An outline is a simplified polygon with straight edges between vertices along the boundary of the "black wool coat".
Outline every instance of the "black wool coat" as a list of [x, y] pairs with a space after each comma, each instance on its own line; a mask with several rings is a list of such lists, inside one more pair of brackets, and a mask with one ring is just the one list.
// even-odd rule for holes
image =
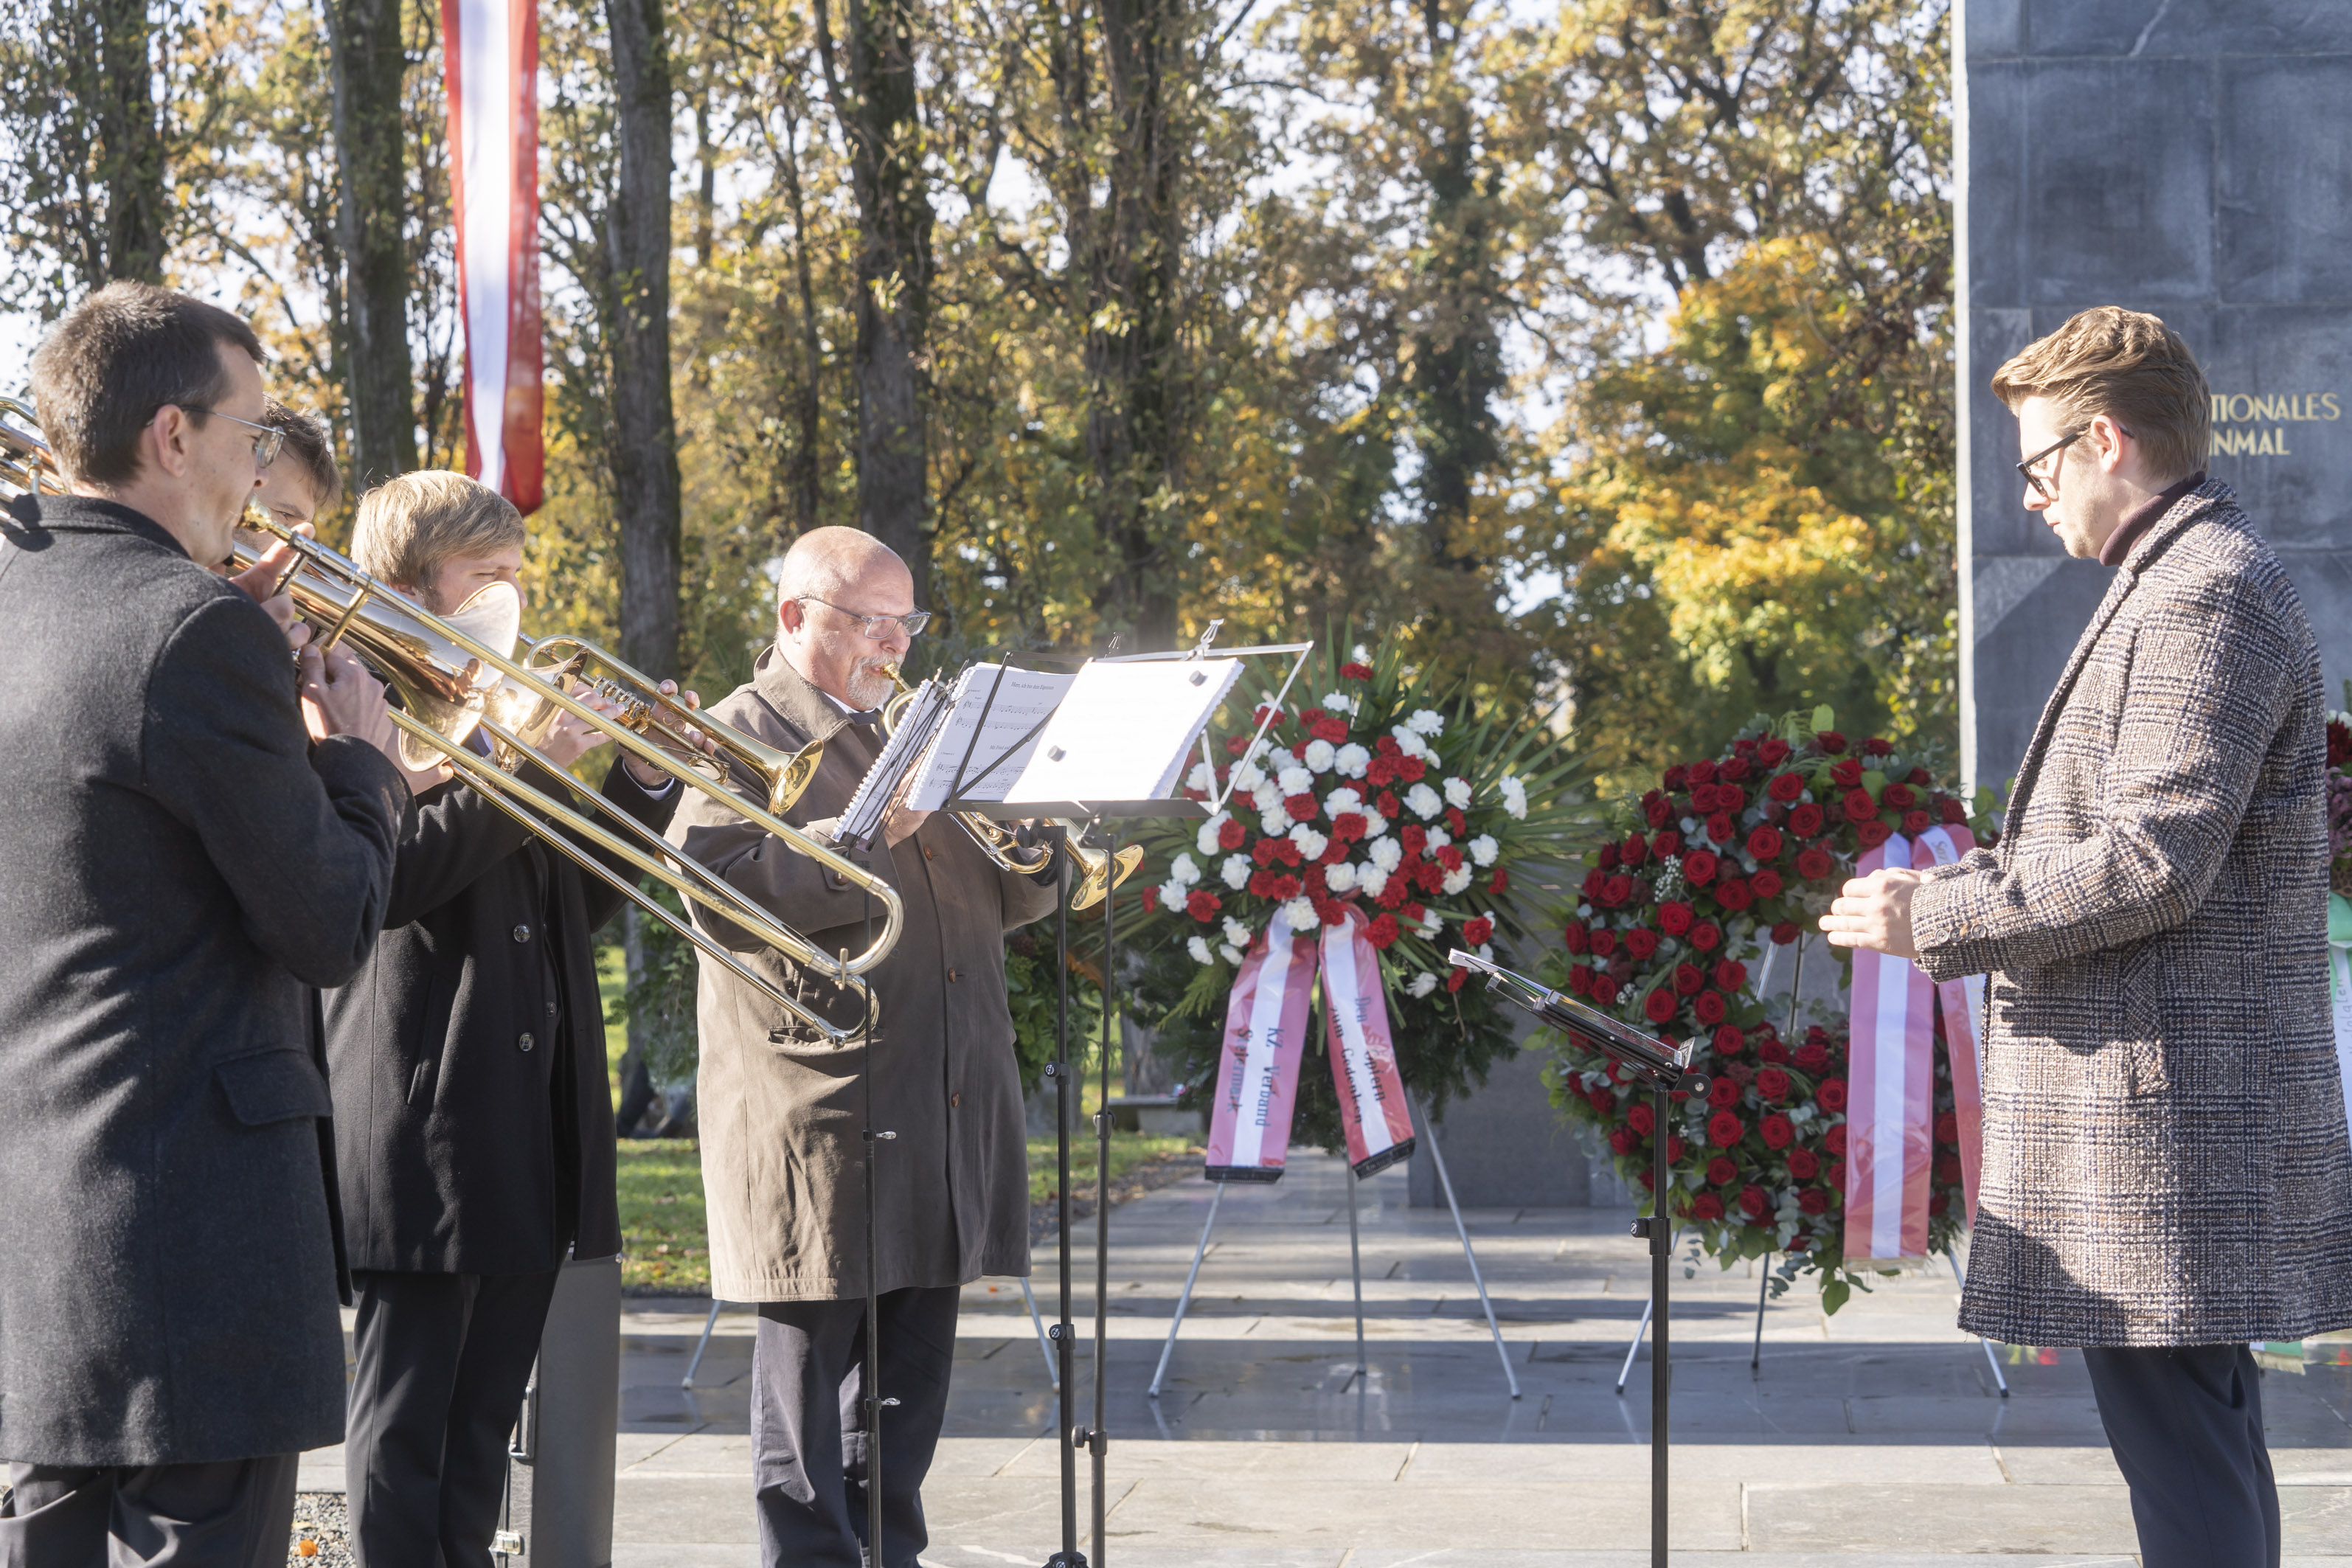
[[[553, 1269], [572, 1245], [580, 1258], [612, 1257], [621, 1249], [614, 1189], [614, 1132], [592, 937], [623, 903], [622, 894], [530, 834], [468, 785], [453, 782], [424, 794], [400, 844], [383, 938], [360, 974], [327, 996], [328, 1051], [335, 1102], [346, 1237], [353, 1269], [495, 1274]], [[603, 795], [659, 834], [676, 807], [678, 788], [654, 798], [614, 760]], [[567, 785], [533, 768], [523, 781], [562, 800]]]
[[389, 761], [354, 737], [309, 742], [286, 643], [272, 620], [235, 586], [192, 563], [166, 531], [135, 511], [99, 500], [42, 496], [15, 502], [0, 539], [0, 1454], [20, 1462], [108, 1467], [227, 1460], [333, 1444], [342, 1435], [345, 1379], [329, 1186], [320, 1129], [331, 1101], [310, 1051], [311, 986], [340, 984], [356, 970], [377, 938], [407, 792]]

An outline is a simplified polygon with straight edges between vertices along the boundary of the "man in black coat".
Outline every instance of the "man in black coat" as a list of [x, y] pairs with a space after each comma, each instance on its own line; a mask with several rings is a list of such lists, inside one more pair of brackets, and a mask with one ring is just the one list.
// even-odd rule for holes
[[[352, 1541], [370, 1568], [488, 1568], [512, 1431], [558, 1274], [566, 1258], [607, 1258], [619, 1252], [613, 1120], [592, 935], [621, 905], [622, 894], [528, 832], [467, 784], [426, 786], [400, 844], [383, 938], [360, 974], [327, 998], [329, 1047], [346, 1224], [359, 1310], [346, 1465]], [[519, 584], [525, 525], [505, 499], [458, 474], [422, 472], [387, 481], [362, 501], [352, 548], [361, 563], [437, 613], [450, 613], [488, 586]], [[610, 768], [604, 798], [659, 834], [677, 805], [678, 784], [630, 758]], [[567, 718], [541, 749], [563, 766], [605, 738]], [[524, 781], [562, 799], [565, 784], [529, 765]]]
[[310, 987], [341, 984], [375, 942], [407, 795], [391, 762], [382, 689], [346, 662], [331, 678], [315, 651], [303, 660], [315, 733], [308, 732], [285, 635], [248, 594], [212, 572], [277, 443], [265, 426], [259, 343], [236, 317], [157, 288], [116, 282], [64, 316], [35, 356], [34, 397], [72, 493], [19, 499], [0, 534], [0, 1448], [14, 1492], [0, 1518], [0, 1563], [97, 1568], [111, 1559], [247, 1566], [284, 1562], [299, 1451], [339, 1438], [345, 1384], [331, 1194], [320, 1130], [331, 1101], [309, 1047]]

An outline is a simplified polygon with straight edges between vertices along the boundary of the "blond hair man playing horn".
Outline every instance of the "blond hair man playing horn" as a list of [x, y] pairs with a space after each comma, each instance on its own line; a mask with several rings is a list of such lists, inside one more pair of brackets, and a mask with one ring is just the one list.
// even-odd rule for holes
[[[884, 1538], [871, 1561], [884, 1568], [913, 1568], [927, 1540], [919, 1492], [944, 1417], [955, 1341], [959, 1287], [981, 1276], [1028, 1273], [1024, 1121], [1003, 979], [1003, 934], [1054, 908], [1052, 870], [1033, 877], [999, 868], [950, 818], [900, 812], [860, 859], [897, 890], [906, 910], [902, 938], [870, 977], [880, 1023], [872, 1051], [827, 1044], [717, 965], [701, 966], [699, 1106], [715, 1296], [759, 1304], [751, 1402], [755, 1494], [763, 1562], [772, 1568], [858, 1568], [866, 1519], [861, 1408], [866, 1251], [860, 1075], [870, 1068], [878, 1144], [879, 1332]], [[711, 711], [781, 749], [823, 740], [824, 762], [787, 820], [824, 839], [883, 743], [875, 710], [893, 691], [888, 673], [924, 623], [905, 563], [871, 536], [844, 527], [804, 533], [782, 561], [775, 645], [760, 655], [753, 678]], [[670, 839], [827, 952], [865, 947], [868, 898], [732, 814], [690, 799], [673, 820]], [[839, 1025], [859, 1020], [854, 999], [720, 922], [711, 933]]]
[[1960, 1327], [2012, 1343], [2080, 1347], [2132, 1505], [2147, 1568], [2276, 1568], [2281, 1524], [2250, 1341], [2293, 1341], [2352, 1323], [2352, 1169], [2326, 980], [2325, 738], [2319, 654], [2296, 590], [2226, 485], [2205, 478], [2210, 403], [2205, 379], [2183, 342], [2155, 317], [2109, 307], [2083, 312], [2001, 366], [1992, 386], [2018, 416], [2024, 496], [2069, 553], [2118, 569], [2042, 715], [2021, 764], [2000, 847], [1924, 873], [1886, 869], [1849, 883], [1822, 923], [1832, 942], [1914, 958], [1937, 981], [1987, 973], [1983, 1167]]
[[[342, 1119], [339, 1164], [357, 1309], [346, 1465], [352, 1539], [369, 1568], [488, 1568], [512, 1432], [559, 1271], [567, 1258], [607, 1258], [619, 1251], [613, 1126], [592, 935], [623, 902], [619, 892], [546, 846], [468, 785], [427, 774], [398, 847], [383, 938], [362, 971], [325, 1000], [331, 1081]], [[526, 538], [523, 519], [509, 500], [458, 473], [426, 471], [398, 477], [368, 492], [359, 506], [352, 552], [362, 566], [436, 614], [452, 614], [493, 584], [520, 588]], [[680, 785], [633, 757], [608, 768], [604, 799], [658, 832], [675, 810]], [[566, 767], [607, 737], [566, 716], [541, 747], [550, 762]], [[524, 781], [561, 799], [569, 781], [526, 763]]]

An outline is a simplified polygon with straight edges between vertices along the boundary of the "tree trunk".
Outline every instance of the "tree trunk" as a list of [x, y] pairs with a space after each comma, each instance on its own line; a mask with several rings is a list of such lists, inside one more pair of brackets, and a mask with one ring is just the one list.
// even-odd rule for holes
[[107, 193], [107, 277], [161, 283], [166, 246], [167, 203], [163, 127], [153, 91], [155, 38], [144, 0], [97, 0], [101, 73], [98, 117], [102, 153], [101, 172]]
[[619, 153], [618, 188], [609, 211], [610, 293], [606, 316], [612, 366], [613, 438], [609, 454], [619, 518], [622, 571], [620, 628], [624, 659], [658, 679], [679, 673], [678, 616], [681, 568], [681, 500], [670, 382], [669, 291], [672, 95], [666, 22], [660, 0], [607, 0]]
[[914, 575], [917, 603], [925, 603], [928, 587], [926, 356], [934, 215], [926, 192], [914, 58], [913, 0], [844, 0], [848, 36], [845, 72], [836, 63], [826, 0], [816, 6], [819, 45], [832, 104], [848, 142], [860, 222], [854, 376], [857, 395], [858, 524], [902, 557]]
[[344, 296], [346, 385], [351, 412], [354, 492], [417, 468], [414, 374], [404, 311], [411, 277], [404, 232], [406, 204], [402, 97], [404, 67], [399, 0], [329, 0], [325, 7], [331, 43], [334, 127], [341, 186], [336, 231], [347, 265]]

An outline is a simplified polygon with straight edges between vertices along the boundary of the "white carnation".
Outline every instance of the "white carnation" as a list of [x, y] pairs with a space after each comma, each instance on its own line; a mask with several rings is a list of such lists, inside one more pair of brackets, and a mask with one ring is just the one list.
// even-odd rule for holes
[[1423, 709], [1412, 713], [1406, 722], [1412, 730], [1423, 736], [1434, 736], [1442, 733], [1444, 728], [1445, 721], [1443, 715], [1432, 710]]
[[1314, 931], [1319, 923], [1312, 901], [1303, 896], [1282, 904], [1277, 910], [1296, 933]]
[[1352, 868], [1355, 886], [1368, 898], [1377, 900], [1386, 889], [1390, 872], [1372, 860]]
[[1325, 868], [1326, 887], [1334, 895], [1345, 894], [1356, 887], [1356, 871], [1354, 866], [1343, 861], [1330, 865]]
[[1472, 858], [1477, 866], [1484, 868], [1492, 865], [1496, 860], [1498, 851], [1497, 841], [1490, 835], [1481, 834], [1468, 842], [1466, 847]]
[[1187, 897], [1187, 890], [1183, 884], [1171, 880], [1160, 885], [1157, 890], [1160, 907], [1164, 910], [1180, 912], [1184, 907]]
[[1493, 963], [1493, 948], [1491, 943], [1481, 943], [1476, 950], [1476, 956], [1483, 961], [1489, 963]]
[[1221, 944], [1218, 950], [1226, 962], [1238, 967], [1244, 962], [1245, 952], [1231, 944]]
[[1394, 837], [1384, 837], [1372, 843], [1369, 851], [1370, 860], [1384, 872], [1393, 872], [1401, 863], [1402, 857], [1402, 844]]
[[1423, 819], [1427, 820], [1436, 817], [1443, 811], [1443, 803], [1439, 795], [1425, 783], [1417, 783], [1411, 787], [1404, 798], [1405, 805]]
[[1526, 785], [1515, 775], [1506, 775], [1497, 782], [1497, 787], [1503, 798], [1506, 810], [1514, 819], [1524, 819], [1527, 812]]
[[1350, 742], [1339, 748], [1334, 758], [1334, 770], [1343, 776], [1350, 778], [1362, 778], [1367, 773], [1371, 753], [1362, 745]]
[[1288, 749], [1284, 747], [1275, 747], [1267, 755], [1266, 767], [1270, 774], [1277, 777], [1285, 771], [1297, 765], [1297, 760]]
[[1367, 825], [1365, 835], [1367, 840], [1378, 839], [1387, 833], [1389, 826], [1387, 819], [1367, 806], [1362, 810]]
[[1425, 998], [1438, 987], [1438, 977], [1433, 972], [1424, 971], [1416, 975], [1407, 987], [1409, 994], [1416, 998]]
[[1307, 824], [1302, 823], [1293, 826], [1286, 837], [1298, 849], [1303, 859], [1310, 864], [1319, 858], [1328, 845], [1328, 837]]
[[1473, 800], [1473, 790], [1469, 782], [1459, 777], [1447, 777], [1444, 783], [1444, 793], [1448, 804], [1457, 808], [1466, 809]]
[[1247, 925], [1235, 918], [1229, 915], [1223, 918], [1223, 928], [1226, 942], [1234, 947], [1246, 950], [1253, 941], [1254, 934]]
[[1450, 833], [1443, 826], [1432, 826], [1426, 832], [1426, 846], [1428, 852], [1434, 856], [1435, 851], [1448, 846], [1453, 842]]
[[1248, 856], [1236, 854], [1226, 858], [1221, 868], [1222, 879], [1230, 889], [1239, 890], [1245, 887], [1253, 872], [1253, 863]]
[[1400, 750], [1404, 755], [1426, 758], [1433, 754], [1427, 743], [1419, 733], [1408, 726], [1401, 724], [1392, 728], [1391, 736], [1397, 742]]
[[1267, 837], [1280, 837], [1286, 835], [1291, 824], [1288, 815], [1277, 797], [1276, 804], [1262, 810], [1260, 819], [1262, 834]]
[[1321, 699], [1319, 706], [1328, 712], [1338, 713], [1353, 713], [1356, 710], [1356, 700], [1341, 692], [1326, 693]]
[[1435, 912], [1425, 910], [1420, 927], [1420, 934], [1426, 938], [1435, 937], [1442, 931], [1444, 922]]
[[1312, 792], [1313, 777], [1309, 769], [1294, 763], [1285, 767], [1277, 776], [1278, 787], [1283, 797]]
[[1308, 771], [1318, 773], [1330, 772], [1336, 758], [1336, 750], [1328, 742], [1318, 739], [1309, 742], [1304, 750], [1303, 760]]
[[1466, 889], [1472, 880], [1472, 869], [1466, 865], [1444, 875], [1442, 884], [1443, 890], [1447, 896], [1456, 895]]
[[1266, 775], [1256, 761], [1253, 760], [1242, 763], [1234, 769], [1230, 781], [1237, 794], [1254, 792], [1265, 779]]
[[1351, 647], [1350, 660], [1358, 664], [1368, 665], [1371, 662], [1371, 656], [1366, 645], [1358, 644]]
[[1343, 786], [1334, 790], [1325, 797], [1324, 804], [1327, 814], [1334, 820], [1343, 814], [1360, 811], [1364, 804], [1359, 791], [1349, 786]]
[[1202, 936], [1195, 934], [1188, 939], [1187, 951], [1198, 964], [1206, 965], [1215, 962], [1208, 943]]
[[1251, 791], [1250, 797], [1253, 805], [1262, 813], [1278, 809], [1282, 803], [1282, 793], [1278, 785], [1271, 780], [1262, 779]]
[[1200, 881], [1202, 877], [1201, 869], [1189, 854], [1180, 853], [1172, 859], [1170, 871], [1171, 883], [1188, 887]]
[[1196, 835], [1196, 847], [1203, 856], [1213, 856], [1220, 852], [1219, 831], [1223, 824], [1231, 818], [1231, 812], [1221, 810], [1202, 824]]
[[1214, 773], [1210, 763], [1205, 761], [1194, 764], [1186, 778], [1186, 788], [1205, 792], [1213, 792], [1215, 785]]

